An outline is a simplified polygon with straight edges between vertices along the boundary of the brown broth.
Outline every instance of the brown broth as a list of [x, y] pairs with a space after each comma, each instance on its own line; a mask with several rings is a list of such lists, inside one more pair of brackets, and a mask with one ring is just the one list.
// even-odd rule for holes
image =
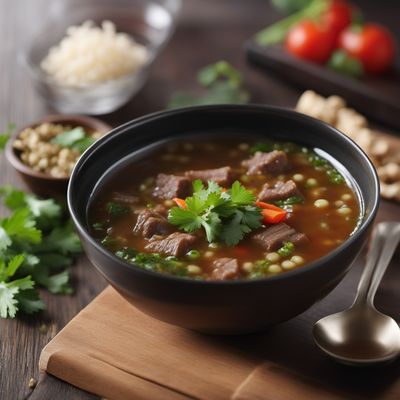
[[[145, 246], [149, 241], [132, 233], [136, 220], [136, 215], [133, 211], [150, 205], [163, 204], [169, 208], [176, 205], [169, 201], [158, 200], [151, 197], [155, 179], [158, 173], [178, 174], [190, 169], [210, 169], [229, 165], [236, 171], [239, 180], [248, 189], [253, 189], [257, 195], [265, 181], [272, 184], [278, 180], [291, 180], [296, 173], [304, 176], [303, 181], [296, 181], [297, 185], [304, 197], [304, 202], [292, 206], [286, 222], [298, 231], [306, 234], [309, 240], [306, 244], [296, 247], [294, 252], [288, 257], [281, 257], [278, 262], [270, 262], [263, 268], [261, 274], [256, 267], [250, 272], [250, 264], [265, 259], [267, 252], [247, 238], [243, 240], [236, 246], [231, 247], [221, 244], [210, 244], [204, 239], [196, 243], [195, 247], [202, 255], [193, 261], [187, 257], [182, 258], [184, 265], [196, 264], [203, 272], [197, 275], [198, 279], [209, 279], [213, 261], [221, 257], [230, 257], [238, 259], [241, 270], [242, 278], [256, 278], [277, 273], [269, 271], [269, 264], [279, 265], [283, 273], [282, 261], [289, 260], [295, 255], [303, 258], [305, 262], [297, 264], [294, 268], [298, 268], [327, 254], [348, 238], [355, 229], [360, 216], [360, 208], [357, 197], [347, 183], [336, 184], [331, 182], [324, 168], [312, 166], [308, 160], [309, 153], [304, 153], [298, 145], [294, 151], [287, 153], [291, 168], [288, 172], [277, 177], [261, 175], [255, 176], [246, 176], [246, 169], [241, 166], [241, 161], [250, 157], [249, 146], [255, 144], [254, 140], [244, 143], [235, 139], [229, 139], [229, 144], [220, 140], [204, 141], [173, 142], [156, 149], [143, 159], [125, 166], [102, 185], [95, 195], [89, 209], [88, 220], [90, 225], [101, 222], [106, 228], [100, 231], [92, 229], [92, 233], [99, 241], [103, 239], [106, 231], [111, 239], [117, 239], [117, 243], [112, 243], [107, 246], [113, 251], [128, 247], [140, 252], [146, 252]], [[107, 203], [114, 200], [116, 193], [137, 197], [138, 202], [130, 206], [131, 210], [126, 216], [110, 218], [105, 207]], [[329, 201], [328, 208], [317, 208], [313, 203], [318, 199], [325, 199]], [[345, 206], [351, 210], [350, 214], [344, 215], [337, 211]], [[315, 179], [317, 183], [316, 187], [309, 187], [307, 179]]]

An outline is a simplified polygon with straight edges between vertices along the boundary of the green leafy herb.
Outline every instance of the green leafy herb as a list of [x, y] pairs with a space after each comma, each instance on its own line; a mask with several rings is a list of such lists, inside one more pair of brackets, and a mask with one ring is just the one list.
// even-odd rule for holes
[[312, 0], [306, 7], [295, 13], [275, 23], [264, 29], [257, 34], [255, 39], [258, 44], [264, 46], [279, 43], [285, 39], [286, 35], [290, 28], [302, 20], [307, 19], [316, 19], [329, 7], [330, 1], [326, 0]]
[[131, 248], [127, 248], [127, 247], [117, 251], [115, 254], [116, 256], [121, 258], [125, 260], [132, 260], [138, 253], [137, 251]]
[[172, 275], [184, 277], [188, 275], [187, 268], [187, 264], [179, 260], [175, 257], [171, 256], [165, 258], [159, 254], [155, 253], [137, 253], [134, 258], [131, 259], [131, 262], [140, 267], [147, 270], [151, 271], [160, 272], [164, 272], [168, 273]]
[[295, 247], [293, 243], [291, 242], [285, 242], [283, 246], [279, 249], [278, 248], [277, 253], [282, 257], [287, 257], [291, 255], [294, 251]]
[[247, 103], [249, 99], [249, 95], [242, 87], [242, 77], [239, 71], [234, 68], [225, 61], [219, 61], [200, 70], [197, 79], [199, 83], [205, 90], [205, 94], [201, 97], [196, 98], [188, 94], [179, 92], [173, 95], [168, 105], [168, 108], [176, 108], [195, 105], [218, 104], [238, 104]]
[[294, 12], [300, 10], [309, 5], [312, 0], [271, 0], [272, 4], [279, 10], [285, 13], [289, 14]]
[[325, 171], [328, 176], [331, 183], [337, 184], [341, 184], [345, 183], [345, 180], [343, 176], [325, 159], [319, 156], [313, 152], [309, 152], [308, 159], [308, 160], [316, 169], [325, 170]]
[[19, 310], [27, 313], [31, 313], [44, 309], [44, 304], [40, 298], [36, 287], [41, 286], [53, 293], [71, 293], [72, 289], [69, 285], [69, 273], [67, 269], [73, 262], [73, 257], [81, 253], [81, 247], [79, 239], [73, 229], [72, 224], [66, 217], [65, 209], [53, 199], [42, 200], [9, 186], [0, 187], [0, 196], [13, 213], [8, 217], [0, 218], [0, 316], [4, 318], [9, 317], [13, 318]]
[[249, 152], [252, 154], [254, 154], [257, 152], [270, 152], [274, 150], [273, 147], [272, 143], [269, 143], [262, 142], [254, 144], [251, 148], [250, 146]]
[[250, 279], [258, 279], [264, 277], [268, 274], [268, 268], [271, 264], [268, 260], [262, 259], [263, 260], [258, 260], [254, 262], [254, 266], [251, 272], [248, 277]]
[[119, 203], [113, 202], [109, 202], [106, 204], [106, 208], [109, 215], [114, 216], [119, 216], [127, 214], [129, 211], [129, 207], [126, 206]]
[[90, 136], [86, 134], [85, 130], [81, 127], [76, 127], [71, 130], [63, 132], [52, 139], [50, 143], [57, 144], [62, 147], [69, 148], [76, 150], [80, 152], [83, 152], [95, 142], [95, 139]]
[[337, 170], [333, 168], [329, 168], [326, 172], [328, 176], [331, 183], [337, 184], [341, 184], [345, 183], [345, 179], [344, 178]]
[[230, 246], [235, 245], [249, 232], [261, 226], [261, 221], [262, 217], [259, 208], [254, 205], [255, 200], [255, 196], [247, 190], [236, 180], [229, 191], [224, 192], [220, 186], [212, 181], [209, 180], [207, 190], [199, 179], [193, 182], [193, 196], [185, 199], [187, 209], [176, 207], [171, 208], [169, 212], [168, 219], [170, 223], [177, 226], [186, 232], [193, 232], [203, 228], [206, 234], [208, 242], [223, 242]]
[[5, 147], [12, 133], [15, 129], [15, 127], [16, 127], [14, 123], [9, 123], [4, 133], [0, 134], [0, 150], [3, 150]]
[[280, 207], [289, 206], [303, 203], [303, 198], [299, 196], [291, 196], [291, 197], [281, 200], [276, 201], [273, 203]]
[[349, 56], [345, 51], [341, 50], [337, 50], [332, 53], [330, 60], [328, 62], [328, 67], [335, 71], [347, 76], [351, 78], [358, 78], [363, 75], [363, 68], [362, 64], [359, 60], [354, 57]]
[[298, 151], [299, 147], [295, 144], [290, 142], [279, 143], [265, 142], [259, 142], [250, 147], [249, 151], [251, 154], [255, 154], [257, 152], [270, 152], [275, 150], [279, 150], [283, 151], [287, 153], [290, 153], [294, 151]]

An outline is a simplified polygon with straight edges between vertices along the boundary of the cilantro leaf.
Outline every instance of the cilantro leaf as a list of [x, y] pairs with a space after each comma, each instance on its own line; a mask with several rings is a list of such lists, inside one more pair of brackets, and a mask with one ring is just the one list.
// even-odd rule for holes
[[36, 254], [42, 253], [55, 252], [59, 253], [63, 255], [71, 255], [73, 256], [81, 253], [82, 249], [80, 241], [78, 236], [75, 232], [71, 223], [68, 223], [63, 226], [57, 227], [52, 230], [43, 240], [41, 244], [36, 247]]
[[19, 254], [19, 255], [14, 256], [9, 262], [5, 271], [6, 278], [11, 277], [15, 274], [18, 269], [22, 264], [24, 262], [25, 258], [23, 254]]
[[226, 192], [214, 181], [209, 181], [206, 189], [200, 180], [193, 183], [193, 195], [185, 199], [187, 209], [182, 209], [178, 207], [171, 208], [169, 212], [168, 219], [170, 223], [177, 226], [185, 232], [193, 232], [203, 228], [205, 232], [208, 242], [222, 241], [228, 245], [236, 245], [248, 233], [253, 229], [260, 227], [262, 217], [259, 208], [254, 205], [255, 197], [251, 192], [247, 190], [237, 181], [232, 185], [231, 189]]
[[51, 143], [60, 145], [62, 147], [66, 147], [70, 148], [71, 147], [78, 141], [84, 138], [85, 138], [86, 134], [83, 128], [81, 127], [76, 127], [71, 130], [63, 132], [64, 133], [59, 134], [52, 139]]
[[242, 205], [246, 205], [255, 201], [255, 197], [253, 193], [250, 192], [243, 187], [239, 181], [235, 181], [232, 186], [230, 191], [231, 199], [234, 204]]
[[29, 275], [22, 278], [11, 280], [24, 260], [24, 255], [17, 255], [10, 260], [6, 266], [5, 260], [0, 260], [0, 317], [5, 318], [9, 317], [14, 318], [18, 310], [18, 294], [24, 291], [33, 289], [34, 283]]
[[33, 243], [39, 243], [41, 240], [41, 231], [35, 227], [35, 221], [31, 219], [29, 209], [25, 208], [17, 210], [8, 218], [4, 218], [1, 222], [2, 227], [10, 238], [23, 241], [27, 241]]
[[15, 298], [19, 291], [18, 287], [9, 287], [7, 283], [0, 282], [0, 317], [3, 318], [8, 318], [6, 317], [14, 318], [18, 310], [18, 300]]
[[114, 216], [120, 216], [128, 213], [129, 211], [129, 207], [126, 206], [116, 202], [108, 202], [106, 205], [106, 209], [109, 215]]
[[26, 194], [22, 191], [16, 189], [10, 185], [5, 185], [7, 186], [0, 187], [0, 195], [4, 197], [3, 201], [8, 208], [12, 210], [15, 210], [26, 206]]
[[62, 147], [69, 148], [76, 150], [82, 153], [95, 142], [94, 138], [88, 135], [82, 127], [78, 126], [68, 131], [66, 131], [58, 135], [51, 140], [51, 143], [56, 144]]
[[32, 195], [29, 195], [9, 185], [7, 185], [0, 188], [0, 193], [4, 198], [4, 202], [8, 208], [14, 211], [24, 207], [28, 208], [33, 218], [36, 222], [36, 226], [43, 230], [47, 230], [59, 224], [60, 219], [62, 216], [63, 210], [60, 204], [56, 203], [55, 199], [50, 199], [42, 200]]
[[171, 224], [181, 226], [185, 232], [193, 232], [197, 230], [201, 227], [202, 223], [202, 218], [194, 212], [190, 210], [186, 209], [182, 209], [178, 207], [174, 207], [169, 211], [168, 219]]
[[29, 290], [25, 290], [18, 293], [15, 297], [19, 305], [19, 309], [28, 314], [31, 314], [43, 310], [45, 307], [44, 302], [41, 300], [37, 291], [33, 289]]
[[89, 136], [87, 136], [75, 142], [71, 147], [71, 148], [80, 152], [81, 153], [82, 153], [92, 145], [96, 140], [93, 138]]
[[68, 270], [65, 270], [56, 274], [50, 275], [49, 267], [43, 264], [34, 269], [35, 271], [33, 277], [38, 284], [46, 288], [50, 293], [57, 294], [69, 294], [73, 292], [73, 289], [69, 285], [69, 274]]
[[26, 202], [30, 210], [34, 217], [39, 218], [43, 218], [50, 219], [57, 218], [61, 217], [62, 210], [60, 205], [56, 203], [53, 199], [40, 200], [32, 196], [26, 196]]
[[0, 218], [0, 317], [7, 318], [14, 318], [19, 310], [28, 313], [32, 313], [44, 309], [44, 305], [34, 284], [42, 286], [52, 293], [68, 294], [72, 292], [69, 282], [69, 271], [64, 269], [73, 264], [73, 257], [81, 253], [81, 244], [70, 220], [66, 220], [65, 209], [62, 205], [51, 199], [41, 200], [34, 196], [23, 192], [10, 186], [0, 187], [0, 195], [3, 199], [5, 204], [13, 211], [9, 218]]
[[201, 223], [205, 230], [207, 239], [210, 243], [217, 241], [221, 228], [221, 220], [216, 212], [210, 212], [202, 219]]
[[10, 238], [4, 228], [0, 226], [0, 252], [3, 251], [12, 244], [12, 242]]

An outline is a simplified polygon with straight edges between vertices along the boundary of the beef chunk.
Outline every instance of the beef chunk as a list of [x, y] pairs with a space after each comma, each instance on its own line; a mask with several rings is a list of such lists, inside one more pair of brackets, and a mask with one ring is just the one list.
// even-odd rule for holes
[[252, 235], [252, 239], [258, 244], [262, 246], [266, 251], [273, 251], [277, 249], [282, 246], [286, 242], [291, 242], [297, 245], [301, 244], [308, 240], [305, 234], [296, 232], [293, 228], [284, 223], [279, 223], [279, 224], [266, 227]]
[[206, 183], [210, 180], [214, 181], [218, 184], [223, 186], [230, 185], [233, 179], [233, 173], [231, 167], [227, 166], [222, 168], [203, 170], [193, 170], [185, 172], [185, 176], [192, 180], [199, 179]]
[[171, 199], [175, 197], [185, 198], [190, 195], [191, 191], [191, 183], [189, 179], [185, 177], [181, 176], [169, 175], [161, 173], [157, 176], [156, 182], [156, 186], [153, 192], [153, 196], [162, 199]]
[[249, 175], [264, 174], [279, 174], [283, 172], [287, 167], [288, 163], [287, 156], [285, 152], [276, 150], [271, 152], [266, 153], [262, 152], [256, 152], [254, 156], [248, 160], [243, 161], [242, 165], [248, 168], [247, 172]]
[[132, 231], [137, 235], [141, 235], [146, 238], [150, 238], [154, 235], [164, 235], [170, 232], [170, 226], [166, 218], [154, 209], [145, 209], [140, 211], [135, 225]]
[[190, 249], [193, 244], [197, 239], [194, 235], [189, 234], [185, 233], [175, 232], [165, 238], [160, 240], [152, 240], [145, 248], [153, 252], [162, 253], [178, 257], [183, 255], [187, 253]]
[[237, 259], [231, 258], [218, 258], [213, 263], [214, 268], [211, 275], [211, 278], [217, 280], [228, 280], [233, 279], [238, 277], [239, 271], [239, 267]]
[[302, 196], [298, 189], [295, 182], [291, 180], [284, 182], [278, 181], [272, 189], [267, 182], [262, 189], [258, 196], [258, 200], [266, 202], [286, 199], [286, 198], [294, 196]]

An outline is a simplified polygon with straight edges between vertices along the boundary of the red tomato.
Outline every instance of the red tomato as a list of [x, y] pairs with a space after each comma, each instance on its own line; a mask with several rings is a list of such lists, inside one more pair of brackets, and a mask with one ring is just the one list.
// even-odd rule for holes
[[366, 24], [359, 30], [346, 29], [340, 36], [339, 41], [340, 47], [346, 51], [350, 55], [360, 60], [363, 65], [365, 71], [369, 73], [380, 73], [386, 71], [393, 64], [395, 53], [395, 45], [393, 37], [389, 31], [379, 25], [371, 24]]
[[309, 20], [304, 20], [292, 28], [289, 32], [286, 39], [286, 47], [289, 52], [298, 57], [304, 59], [318, 63], [325, 63], [329, 58], [335, 45], [335, 38], [336, 36], [333, 31], [325, 28]]
[[321, 24], [328, 29], [333, 31], [337, 36], [343, 30], [351, 24], [352, 18], [352, 9], [350, 5], [346, 1], [342, 0], [334, 0], [331, 4], [329, 8], [321, 17]]

